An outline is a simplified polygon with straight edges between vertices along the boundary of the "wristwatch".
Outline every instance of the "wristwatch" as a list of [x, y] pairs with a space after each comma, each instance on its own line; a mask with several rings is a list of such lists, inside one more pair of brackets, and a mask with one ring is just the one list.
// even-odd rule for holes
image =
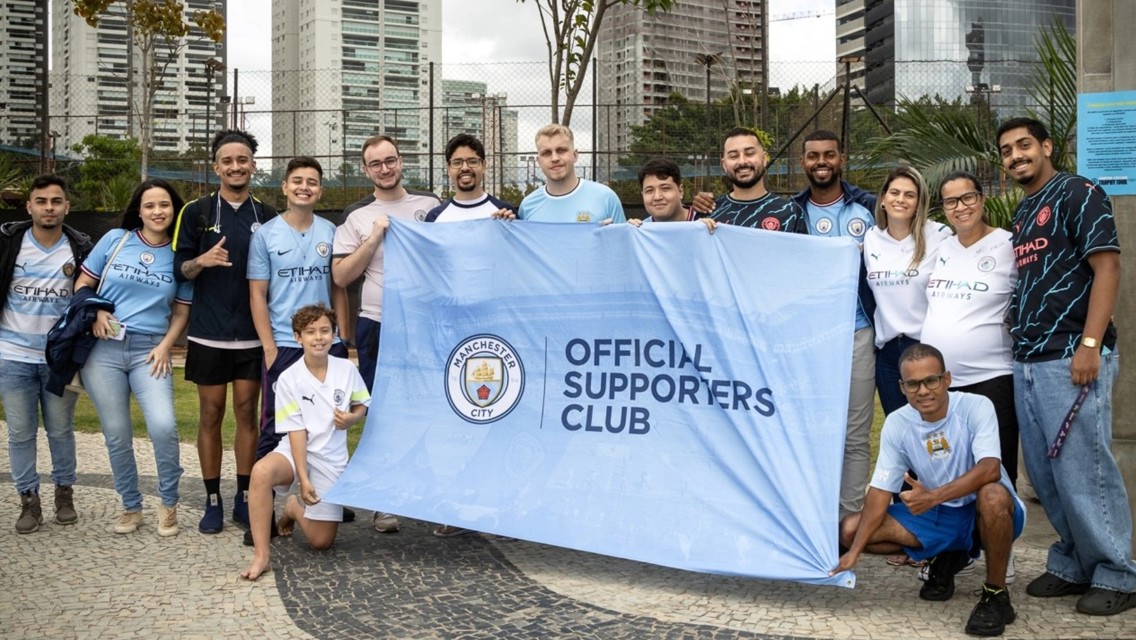
[[1080, 344], [1088, 348], [1093, 349], [1099, 348], [1100, 344], [1099, 340], [1089, 337], [1083, 337]]

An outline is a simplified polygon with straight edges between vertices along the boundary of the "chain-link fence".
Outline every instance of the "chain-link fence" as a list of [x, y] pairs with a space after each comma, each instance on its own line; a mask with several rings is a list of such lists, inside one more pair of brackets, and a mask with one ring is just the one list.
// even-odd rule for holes
[[[325, 207], [339, 208], [373, 189], [360, 170], [361, 142], [378, 132], [399, 140], [407, 185], [444, 192], [448, 184], [442, 153], [447, 140], [458, 133], [471, 133], [483, 140], [487, 151], [487, 186], [492, 192], [514, 200], [543, 181], [534, 153], [535, 130], [554, 120], [548, 66], [538, 63], [422, 65], [420, 77], [379, 79], [345, 69], [285, 72], [232, 70], [209, 83], [206, 69], [192, 70], [178, 83], [185, 95], [159, 91], [152, 120], [153, 142], [149, 173], [179, 181], [188, 196], [205, 191], [213, 177], [207, 150], [213, 132], [228, 125], [248, 130], [259, 139], [259, 185], [276, 187], [286, 159], [302, 154], [317, 157], [325, 167]], [[648, 157], [667, 156], [677, 160], [697, 188], [719, 190], [721, 135], [734, 126], [759, 126], [773, 139], [767, 184], [773, 191], [791, 192], [805, 185], [796, 162], [800, 142], [778, 154], [793, 137], [817, 127], [844, 132], [844, 88], [835, 63], [785, 62], [769, 64], [769, 83], [729, 83], [706, 70], [693, 74], [687, 69], [649, 69], [633, 82], [620, 85], [603, 65], [590, 67], [590, 79], [573, 106], [571, 124], [580, 154], [576, 170], [585, 177], [612, 184], [629, 206], [639, 202], [635, 171]], [[108, 86], [100, 78], [52, 76], [53, 96], [66, 84], [66, 100], [52, 99], [49, 154], [40, 151], [34, 141], [0, 140], [0, 153], [19, 168], [48, 167], [78, 178], [83, 164], [102, 160], [75, 148], [87, 135], [127, 138], [138, 125], [127, 114], [121, 86]], [[907, 97], [937, 97], [963, 108], [986, 109], [994, 116], [1021, 113], [1030, 105], [1024, 85], [966, 84], [972, 76], [964, 61], [923, 61], [896, 64], [896, 92], [903, 96], [905, 86], [921, 93]], [[857, 158], [895, 113], [894, 97], [880, 101], [873, 114], [853, 92], [846, 136], [850, 158]], [[114, 193], [80, 194], [90, 208], [114, 208]], [[1014, 61], [1015, 77], [1028, 79], [1036, 64]], [[271, 201], [278, 189], [263, 189]]]

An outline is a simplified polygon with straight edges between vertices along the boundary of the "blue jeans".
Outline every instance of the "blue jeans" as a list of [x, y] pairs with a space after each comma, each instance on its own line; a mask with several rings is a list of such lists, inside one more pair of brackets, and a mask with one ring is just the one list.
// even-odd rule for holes
[[876, 387], [885, 416], [908, 404], [907, 396], [901, 391], [899, 384], [901, 377], [899, 367], [899, 359], [905, 349], [920, 342], [910, 337], [901, 335], [887, 342], [876, 354]]
[[1030, 363], [1014, 362], [1014, 380], [1017, 412], [1024, 459], [1030, 480], [1059, 539], [1049, 549], [1047, 571], [1065, 580], [1123, 592], [1136, 591], [1136, 566], [1131, 557], [1132, 520], [1124, 483], [1111, 451], [1111, 394], [1118, 368], [1118, 357], [1113, 354], [1102, 357], [1100, 373], [1070, 429], [1064, 445], [1056, 459], [1050, 460], [1046, 454], [1080, 389], [1071, 382], [1070, 359]]
[[133, 428], [130, 407], [130, 396], [133, 391], [141, 409], [154, 451], [158, 478], [158, 489], [163, 505], [171, 507], [178, 503], [178, 484], [183, 471], [179, 463], [180, 451], [173, 402], [173, 375], [153, 378], [146, 359], [151, 350], [158, 345], [162, 336], [128, 333], [122, 341], [100, 340], [92, 351], [82, 371], [82, 379], [99, 416], [108, 450], [116, 491], [120, 494], [125, 511], [139, 511], [142, 507], [142, 496], [138, 488], [138, 471], [132, 445]]
[[52, 480], [57, 486], [72, 486], [76, 480], [76, 451], [72, 418], [77, 397], [74, 392], [66, 391], [61, 398], [45, 390], [49, 378], [47, 365], [13, 361], [0, 358], [0, 399], [3, 403], [7, 422], [11, 473], [18, 493], [39, 492], [39, 476], [36, 469], [37, 455], [36, 439], [41, 409], [52, 461]]

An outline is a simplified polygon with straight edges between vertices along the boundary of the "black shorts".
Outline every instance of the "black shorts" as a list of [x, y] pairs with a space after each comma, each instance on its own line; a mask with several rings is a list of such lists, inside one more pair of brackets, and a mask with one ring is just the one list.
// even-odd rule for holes
[[188, 344], [185, 367], [185, 379], [198, 385], [223, 385], [238, 380], [246, 380], [259, 381], [264, 353], [263, 348], [259, 346], [250, 348], [234, 349], [224, 349], [203, 345], [190, 340]]

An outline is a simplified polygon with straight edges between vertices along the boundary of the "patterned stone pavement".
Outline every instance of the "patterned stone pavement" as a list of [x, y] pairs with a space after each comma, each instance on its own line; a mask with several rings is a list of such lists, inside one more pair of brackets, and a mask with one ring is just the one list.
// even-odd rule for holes
[[[13, 531], [20, 504], [14, 490], [0, 492], [0, 638], [218, 638], [691, 638], [960, 638], [981, 581], [979, 574], [959, 578], [956, 596], [946, 604], [919, 601], [915, 569], [888, 567], [881, 558], [867, 557], [860, 563], [856, 590], [695, 574], [526, 542], [473, 534], [445, 540], [432, 537], [428, 523], [404, 521], [401, 533], [383, 536], [370, 529], [368, 512], [341, 528], [335, 547], [324, 553], [309, 552], [299, 532], [294, 539], [278, 539], [273, 548], [274, 571], [256, 583], [241, 582], [237, 574], [251, 555], [235, 525], [212, 537], [196, 532], [203, 496], [195, 448], [183, 444], [181, 535], [164, 540], [156, 535], [156, 490], [149, 441], [135, 441], [146, 501], [144, 526], [135, 534], [120, 537], [110, 531], [120, 505], [112, 486], [101, 435], [77, 434], [80, 478], [74, 494], [81, 521], [69, 528], [47, 522], [36, 534], [18, 535]], [[1076, 614], [1073, 599], [1041, 600], [1024, 596], [1024, 583], [1044, 569], [1045, 547], [1053, 536], [1039, 507], [1031, 504], [1031, 525], [1016, 546], [1019, 583], [1012, 591], [1019, 619], [1007, 629], [1006, 638], [1136, 638], [1136, 612], [1103, 619]], [[225, 497], [233, 493], [231, 457], [226, 456]], [[49, 453], [41, 436], [40, 470], [45, 472]], [[7, 456], [0, 456], [0, 471], [8, 480]]]

